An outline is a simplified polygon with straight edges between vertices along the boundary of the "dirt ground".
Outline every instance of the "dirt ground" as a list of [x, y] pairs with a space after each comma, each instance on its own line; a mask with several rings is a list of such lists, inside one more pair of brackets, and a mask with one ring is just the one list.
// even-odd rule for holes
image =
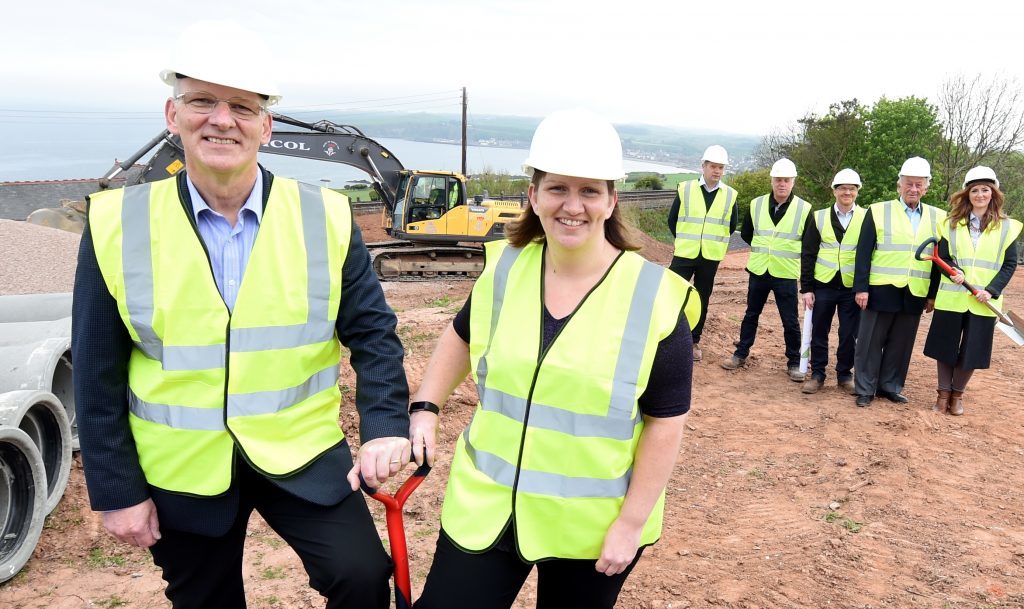
[[[705, 358], [694, 370], [694, 400], [686, 434], [668, 490], [662, 541], [648, 549], [621, 594], [618, 606], [631, 609], [679, 608], [886, 608], [982, 609], [1024, 607], [1024, 493], [1019, 476], [1024, 467], [1024, 366], [1020, 350], [997, 332], [992, 369], [977, 372], [966, 396], [966, 417], [933, 415], [935, 364], [920, 353], [930, 318], [923, 316], [907, 388], [908, 406], [877, 400], [868, 409], [855, 408], [852, 397], [839, 391], [832, 376], [819, 394], [807, 396], [786, 375], [781, 328], [774, 307], [766, 308], [758, 338], [745, 368], [729, 372], [717, 364], [731, 353], [745, 305], [745, 253], [732, 253], [721, 265], [703, 340]], [[49, 518], [32, 560], [18, 576], [0, 588], [0, 608], [167, 607], [161, 578], [146, 552], [120, 545], [106, 535], [88, 507], [80, 464], [77, 460], [64, 500]], [[385, 283], [386, 296], [398, 315], [411, 387], [418, 385], [435, 339], [469, 293], [471, 282]], [[421, 588], [436, 541], [439, 511], [454, 440], [468, 422], [475, 400], [474, 388], [467, 381], [457, 391], [444, 410], [439, 464], [406, 505], [414, 593]], [[323, 601], [311, 590], [296, 556], [256, 517], [252, 518], [244, 570], [251, 607], [323, 607]], [[1024, 312], [1024, 275], [1018, 273], [1007, 291], [1008, 308]], [[352, 391], [346, 391], [341, 422], [351, 437], [356, 437]], [[644, 254], [667, 265], [671, 248], [649, 241]], [[530, 581], [515, 607], [533, 607], [536, 586]], [[386, 537], [378, 504], [371, 501], [382, 537]], [[354, 376], [346, 369], [341, 383], [353, 388]], [[381, 237], [366, 228], [368, 242]]]

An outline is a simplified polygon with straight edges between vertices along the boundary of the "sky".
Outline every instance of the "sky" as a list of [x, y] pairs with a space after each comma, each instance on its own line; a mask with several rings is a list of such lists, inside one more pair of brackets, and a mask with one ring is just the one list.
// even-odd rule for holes
[[1024, 19], [1024, 2], [874, 1], [855, 2], [726, 0], [721, 2], [561, 0], [313, 1], [220, 0], [161, 2], [39, 0], [6, 4], [0, 26], [0, 109], [9, 117], [34, 116], [43, 121], [52, 111], [114, 112], [140, 119], [158, 118], [169, 89], [155, 75], [167, 65], [179, 31], [197, 19], [233, 19], [264, 36], [271, 48], [271, 57], [260, 58], [276, 76], [284, 97], [278, 111], [313, 112], [328, 108], [372, 110], [459, 112], [460, 88], [467, 87], [470, 113], [542, 116], [560, 108], [587, 107], [618, 123], [641, 123], [757, 135], [786, 130], [808, 112], [825, 113], [830, 103], [855, 98], [866, 104], [913, 95], [935, 99], [941, 83], [958, 74], [1014, 79], [1024, 86], [1024, 63], [1019, 31]]

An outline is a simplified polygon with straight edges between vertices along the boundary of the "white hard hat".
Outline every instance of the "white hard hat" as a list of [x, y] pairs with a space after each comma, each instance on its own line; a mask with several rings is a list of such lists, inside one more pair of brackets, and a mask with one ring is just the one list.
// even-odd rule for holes
[[921, 177], [931, 179], [930, 165], [927, 160], [921, 157], [911, 157], [904, 162], [898, 176]]
[[533, 136], [528, 156], [523, 165], [523, 172], [532, 177], [534, 170], [569, 176], [605, 180], [617, 180], [626, 176], [623, 167], [621, 141], [613, 126], [604, 118], [588, 110], [576, 109], [555, 112], [546, 117], [538, 126]]
[[793, 178], [797, 177], [797, 170], [795, 164], [790, 160], [786, 158], [781, 158], [772, 165], [770, 172], [770, 177], [789, 178]]
[[170, 66], [160, 72], [160, 77], [166, 84], [174, 86], [178, 74], [211, 83], [252, 92], [268, 98], [267, 105], [277, 104], [281, 97], [278, 88], [267, 67], [266, 60], [270, 55], [269, 48], [260, 36], [233, 21], [204, 20], [191, 24], [180, 34]]
[[993, 182], [996, 188], [999, 188], [999, 181], [995, 173], [991, 168], [984, 166], [977, 166], [968, 171], [963, 182], [963, 187], [966, 188], [969, 183], [977, 181], [988, 181]]
[[851, 185], [862, 186], [861, 180], [857, 172], [849, 168], [844, 168], [836, 174], [832, 182], [832, 187], [835, 188], [836, 186], [846, 184]]
[[728, 156], [725, 148], [719, 145], [710, 145], [705, 150], [701, 159], [702, 163], [706, 161], [708, 162], [726, 165], [728, 164]]

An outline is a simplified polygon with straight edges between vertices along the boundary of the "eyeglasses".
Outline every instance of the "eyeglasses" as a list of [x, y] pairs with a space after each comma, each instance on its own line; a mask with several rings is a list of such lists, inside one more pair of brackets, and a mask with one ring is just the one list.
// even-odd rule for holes
[[244, 120], [253, 119], [265, 111], [264, 107], [257, 102], [241, 98], [219, 99], [206, 92], [189, 92], [177, 95], [173, 99], [177, 102], [182, 102], [192, 111], [199, 114], [211, 114], [220, 102], [226, 103], [230, 112], [235, 118]]
[[858, 191], [858, 187], [854, 186], [837, 186], [835, 191], [846, 193], [854, 193]]

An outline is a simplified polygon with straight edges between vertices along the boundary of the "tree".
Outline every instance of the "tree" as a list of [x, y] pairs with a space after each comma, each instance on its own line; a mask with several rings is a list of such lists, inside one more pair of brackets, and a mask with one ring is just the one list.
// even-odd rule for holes
[[727, 184], [737, 190], [736, 204], [738, 208], [740, 226], [748, 211], [750, 201], [755, 198], [771, 191], [771, 183], [768, 169], [759, 169], [738, 174], [728, 179]]
[[[912, 96], [896, 100], [879, 99], [866, 115], [867, 134], [862, 157], [853, 168], [860, 174], [863, 184], [858, 198], [859, 204], [866, 205], [874, 202], [896, 198], [896, 183], [902, 163], [909, 157], [920, 156], [932, 162], [932, 184], [941, 184], [943, 180], [942, 168], [935, 162], [942, 147], [942, 135], [936, 108], [928, 103], [926, 99]], [[941, 189], [930, 189], [925, 199], [925, 203], [938, 204], [942, 199], [942, 193], [936, 191]]]
[[1017, 80], [999, 77], [983, 78], [980, 74], [970, 78], [961, 74], [949, 79], [939, 89], [938, 103], [944, 140], [936, 164], [941, 164], [943, 180], [939, 183], [933, 182], [933, 187], [945, 201], [960, 187], [962, 178], [970, 168], [979, 165], [990, 165], [998, 174], [1010, 152], [1024, 145], [1024, 95]]
[[649, 175], [639, 178], [634, 184], [634, 190], [663, 190], [663, 182], [660, 177], [653, 175]]

